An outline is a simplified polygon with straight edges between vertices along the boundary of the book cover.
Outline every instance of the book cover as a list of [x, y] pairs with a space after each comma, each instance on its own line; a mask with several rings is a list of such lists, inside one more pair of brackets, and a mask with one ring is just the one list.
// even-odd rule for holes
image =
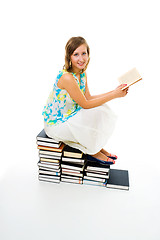
[[107, 180], [104, 182], [100, 182], [89, 180], [84, 179], [83, 182], [83, 184], [89, 185], [98, 186], [106, 187], [107, 181]]
[[48, 171], [53, 172], [61, 172], [61, 168], [50, 168], [41, 166], [37, 169], [44, 171], [45, 169], [48, 173]]
[[50, 151], [44, 150], [39, 150], [39, 155], [43, 155], [41, 154], [46, 155], [47, 155], [51, 157], [52, 156], [57, 157], [55, 156], [60, 157], [62, 156], [62, 152], [58, 152], [52, 151], [54, 152]]
[[86, 172], [86, 175], [92, 177], [98, 177], [96, 178], [100, 177], [99, 178], [109, 179], [109, 174], [99, 174], [91, 172]]
[[44, 146], [38, 145], [37, 148], [41, 150], [44, 150], [54, 152], [58, 152], [62, 153], [63, 149], [65, 145], [63, 142], [59, 148], [57, 148]]
[[110, 170], [110, 177], [107, 183], [107, 188], [112, 188], [125, 190], [129, 190], [129, 174], [127, 170], [111, 169]]
[[71, 169], [81, 171], [83, 171], [84, 166], [71, 163], [66, 163], [68, 162], [65, 163], [61, 163], [61, 167], [67, 169]]
[[65, 178], [74, 179], [78, 180], [82, 180], [82, 177], [76, 176], [71, 175], [61, 174], [61, 179], [62, 177]]
[[37, 163], [38, 167], [43, 167], [52, 169], [50, 168], [54, 169], [58, 169], [57, 170], [61, 167], [59, 165], [49, 164], [45, 163], [41, 163], [40, 161]]
[[49, 182], [54, 183], [60, 183], [60, 178], [56, 179], [48, 178], [40, 176], [38, 176], [39, 181]]
[[85, 176], [82, 178], [85, 180], [89, 180], [101, 182], [105, 182], [106, 181], [105, 178], [101, 178], [97, 177], [99, 178], [95, 177]]
[[61, 160], [56, 159], [46, 158], [40, 157], [40, 161], [43, 162], [56, 163], [58, 163], [59, 165], [60, 161]]
[[143, 79], [142, 78], [140, 74], [139, 73], [136, 68], [134, 68], [132, 69], [126, 73], [122, 75], [122, 76], [118, 78], [118, 80], [120, 84], [127, 84], [127, 86], [121, 89], [124, 90], [126, 88], [139, 81]]
[[96, 171], [101, 172], [108, 173], [110, 169], [110, 165], [103, 165], [97, 162], [95, 162], [87, 160], [85, 164], [85, 169], [88, 171]]
[[61, 177], [61, 181], [64, 182], [71, 183], [82, 184], [83, 183], [82, 180], [78, 179], [80, 180], [74, 179], [65, 178]]
[[82, 173], [79, 171], [66, 169], [62, 169], [62, 174], [71, 175], [82, 177], [83, 177], [83, 173]]
[[57, 160], [61, 160], [61, 157], [62, 153], [54, 152], [44, 151], [46, 150], [42, 151], [44, 150], [39, 150], [39, 157], [41, 158]]
[[37, 141], [37, 145], [50, 147], [59, 148], [62, 143], [61, 142], [59, 143], [54, 143], [42, 141]]
[[44, 129], [37, 135], [36, 139], [41, 141], [45, 141], [55, 143], [59, 143], [59, 141], [54, 140], [56, 139], [50, 138], [48, 137], [45, 132]]
[[80, 150], [74, 148], [67, 145], [66, 145], [63, 150], [63, 156], [67, 157], [78, 158], [82, 158], [83, 154]]
[[38, 173], [39, 173], [40, 176], [41, 174], [48, 177], [48, 176], [52, 175], [53, 176], [60, 176], [60, 171], [58, 172], [54, 171], [50, 171], [44, 170], [39, 169]]
[[62, 157], [62, 161], [65, 162], [67, 162], [79, 164], [84, 164], [84, 162], [85, 160], [81, 158], [76, 158], [66, 157]]

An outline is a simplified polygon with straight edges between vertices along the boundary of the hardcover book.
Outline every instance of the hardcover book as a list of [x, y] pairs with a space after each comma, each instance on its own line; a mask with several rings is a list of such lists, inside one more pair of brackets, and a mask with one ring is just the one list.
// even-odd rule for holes
[[55, 178], [57, 179], [52, 178], [42, 177], [43, 176], [38, 176], [39, 181], [49, 182], [56, 183], [60, 183], [60, 178]]
[[82, 158], [83, 153], [79, 150], [71, 147], [67, 145], [66, 145], [63, 150], [63, 156], [67, 157], [78, 158]]
[[101, 178], [97, 177], [99, 178], [95, 177], [85, 176], [82, 178], [85, 180], [89, 180], [101, 182], [105, 182], [107, 180], [105, 178]]
[[50, 142], [55, 143], [59, 143], [59, 141], [57, 141], [54, 139], [48, 137], [45, 132], [44, 129], [37, 135], [36, 139], [42, 141]]
[[60, 160], [56, 159], [46, 158], [41, 157], [43, 158], [40, 158], [41, 163], [45, 162], [54, 163], [60, 163]]
[[50, 171], [44, 170], [39, 169], [38, 173], [40, 174], [38, 175], [42, 174], [48, 177], [49, 176], [51, 175], [56, 176], [60, 176], [60, 171], [58, 172], [54, 171]]
[[39, 146], [36, 147], [41, 150], [44, 150], [54, 152], [58, 152], [62, 153], [64, 146], [65, 146], [63, 142], [59, 148], [50, 147], [37, 145]]
[[65, 178], [61, 177], [61, 181], [64, 182], [71, 183], [82, 184], [83, 183], [81, 178], [81, 180], [79, 179], [73, 179]]
[[59, 148], [61, 144], [61, 142], [59, 143], [54, 143], [42, 141], [37, 141], [37, 145], [44, 146], [52, 147], [57, 148]]
[[61, 160], [61, 157], [62, 153], [55, 152], [45, 151], [47, 150], [42, 151], [44, 150], [39, 150], [39, 157], [42, 158], [54, 159]]
[[38, 167], [43, 167], [53, 169], [57, 169], [57, 170], [61, 167], [58, 165], [45, 163], [41, 163], [40, 161], [37, 163]]
[[97, 162], [94, 162], [87, 160], [85, 164], [85, 170], [88, 171], [94, 171], [108, 173], [110, 169], [110, 165], [106, 165], [106, 166], [101, 164]]
[[75, 164], [71, 163], [73, 164], [67, 163], [62, 163], [61, 166], [63, 169], [71, 169], [81, 171], [83, 171], [84, 166]]
[[129, 190], [129, 175], [127, 170], [110, 169], [110, 177], [107, 183], [106, 187], [108, 188], [112, 188], [125, 190]]
[[65, 162], [75, 163], [80, 164], [84, 164], [84, 162], [85, 160], [81, 158], [76, 158], [66, 157], [62, 157], [62, 161]]
[[83, 184], [96, 186], [100, 186], [105, 187], [107, 183], [107, 179], [105, 182], [100, 182], [89, 180], [84, 179], [83, 182]]
[[98, 177], [106, 179], [109, 179], [109, 174], [99, 174], [98, 172], [98, 174], [95, 172], [86, 172], [86, 175], [92, 177], [97, 177], [98, 179]]

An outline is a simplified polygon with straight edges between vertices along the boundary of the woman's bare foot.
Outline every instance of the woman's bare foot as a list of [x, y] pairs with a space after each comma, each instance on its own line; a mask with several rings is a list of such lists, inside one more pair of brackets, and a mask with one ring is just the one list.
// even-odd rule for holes
[[116, 162], [112, 159], [108, 157], [100, 151], [100, 152], [97, 153], [93, 155], [90, 155], [96, 158], [104, 161], [109, 162], [115, 163]]
[[119, 158], [115, 155], [108, 152], [104, 149], [103, 148], [99, 151], [108, 157], [113, 157], [115, 159]]

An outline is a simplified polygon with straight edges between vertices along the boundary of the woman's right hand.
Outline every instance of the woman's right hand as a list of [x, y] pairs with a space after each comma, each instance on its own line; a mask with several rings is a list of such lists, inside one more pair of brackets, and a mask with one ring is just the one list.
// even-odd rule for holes
[[118, 98], [126, 96], [128, 92], [129, 87], [123, 90], [121, 89], [127, 86], [127, 84], [122, 84], [120, 85], [114, 90], [113, 91], [115, 95], [115, 98]]

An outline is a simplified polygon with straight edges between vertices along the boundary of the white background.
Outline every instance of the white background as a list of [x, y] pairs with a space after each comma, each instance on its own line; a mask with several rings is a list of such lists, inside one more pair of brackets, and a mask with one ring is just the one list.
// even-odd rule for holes
[[[143, 1], [139, 0], [129, 1], [122, 0], [102, 1], [89, 1], [85, 0], [77, 1], [38, 1], [34, 0], [22, 1], [5, 1], [0, 3], [0, 39], [1, 119], [1, 140], [0, 195], [0, 219], [1, 225], [0, 240], [57, 239], [101, 239], [160, 240], [159, 220], [160, 210], [160, 171], [159, 142], [160, 131], [159, 124], [160, 120], [159, 105], [160, 100], [159, 89], [160, 73], [159, 69], [160, 57], [160, 43], [159, 26], [160, 18], [158, 1]], [[89, 87], [92, 94], [98, 94], [112, 90], [118, 85], [117, 77], [136, 66], [144, 80], [131, 87], [128, 95], [124, 98], [113, 100], [109, 104], [117, 114], [119, 118], [113, 136], [105, 147], [109, 151], [118, 155], [119, 159], [114, 168], [125, 169], [129, 170], [130, 182], [130, 191], [112, 190], [99, 187], [69, 184], [62, 184], [39, 183], [37, 179], [37, 173], [38, 151], [36, 147], [36, 137], [43, 127], [43, 118], [41, 113], [58, 71], [62, 69], [64, 62], [64, 46], [71, 36], [83, 36], [87, 41], [91, 50], [91, 60], [87, 71]]]

